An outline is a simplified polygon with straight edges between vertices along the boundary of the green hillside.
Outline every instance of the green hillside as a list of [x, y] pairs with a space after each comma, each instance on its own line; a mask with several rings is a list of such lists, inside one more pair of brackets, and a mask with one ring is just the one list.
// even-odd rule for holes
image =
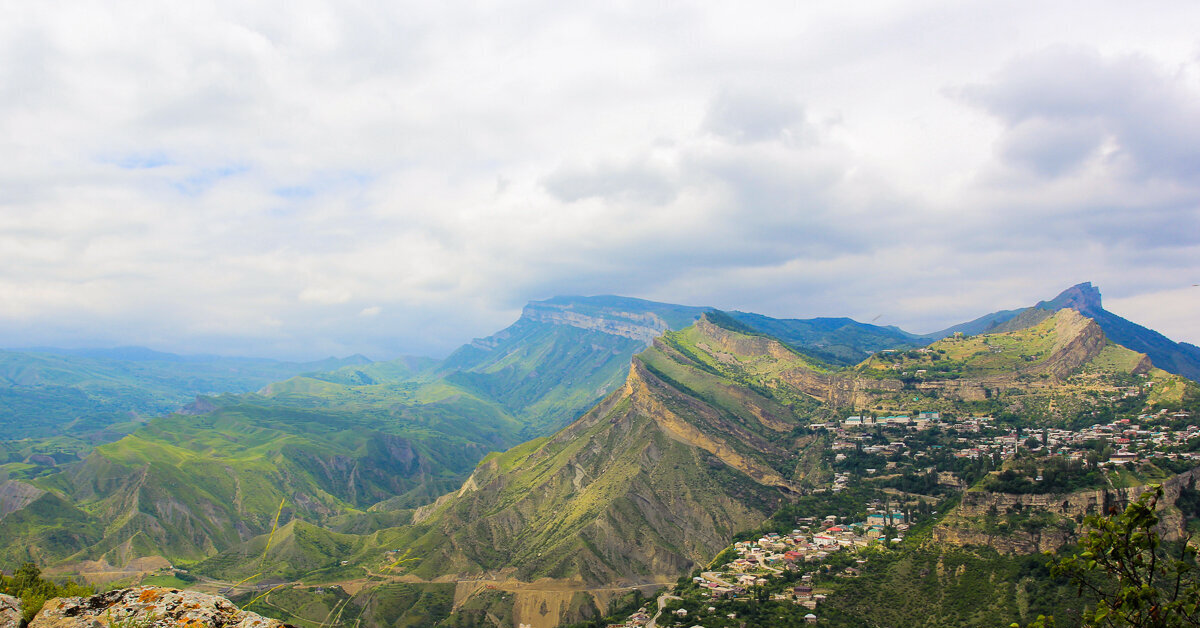
[[174, 411], [198, 396], [227, 392], [249, 392], [298, 373], [324, 371], [350, 364], [360, 365], [370, 361], [361, 356], [304, 363], [293, 363], [270, 360], [208, 356], [189, 357], [134, 349], [66, 352], [61, 350], [20, 351], [0, 351], [0, 440], [35, 439], [70, 433], [78, 437], [94, 441], [114, 440], [123, 430], [111, 426], [137, 418], [147, 419]]
[[398, 531], [390, 545], [410, 548], [419, 559], [406, 569], [421, 577], [514, 568], [517, 579], [580, 578], [587, 582], [641, 581], [673, 576], [717, 552], [736, 531], [757, 525], [797, 488], [794, 448], [807, 440], [804, 427], [811, 400], [778, 379], [781, 372], [813, 369], [811, 360], [772, 339], [728, 332], [704, 320], [691, 327], [667, 334], [635, 359], [624, 386], [564, 431], [545, 441], [534, 441], [483, 461], [459, 493], [418, 512], [416, 525]]
[[[102, 533], [60, 543], [42, 531], [57, 526], [58, 517], [32, 508], [12, 520], [44, 562], [102, 558], [118, 566], [139, 555], [161, 555], [173, 560], [199, 560], [267, 532], [280, 499], [286, 502], [281, 521], [298, 520], [350, 530], [405, 520], [405, 509], [427, 503], [458, 486], [487, 452], [503, 450], [572, 419], [619, 384], [630, 358], [670, 323], [687, 320], [686, 308], [619, 298], [559, 299], [530, 306], [520, 322], [490, 338], [477, 341], [442, 363], [406, 358], [390, 362], [349, 365], [278, 381], [255, 393], [201, 397], [179, 414], [127, 426], [133, 434], [90, 452], [90, 445], [61, 437], [0, 443], [0, 474], [48, 490], [77, 509], [74, 514]], [[68, 355], [61, 363], [86, 363], [94, 357]], [[96, 376], [75, 365], [80, 383]]]
[[[1200, 443], [1161, 435], [1185, 427], [1200, 403], [1194, 383], [1157, 369], [1146, 356], [1111, 341], [1097, 323], [1072, 309], [1018, 313], [985, 334], [944, 338], [923, 348], [915, 337], [842, 319], [783, 321], [612, 297], [554, 299], [532, 303], [513, 326], [465, 346], [443, 361], [410, 360], [350, 365], [287, 377], [248, 393], [201, 396], [181, 412], [124, 426], [121, 439], [97, 446], [70, 436], [0, 442], [0, 560], [33, 560], [68, 570], [87, 561], [126, 566], [138, 557], [157, 556], [223, 582], [289, 583], [256, 603], [311, 624], [428, 625], [493, 624], [526, 619], [545, 605], [549, 617], [584, 619], [606, 605], [585, 590], [657, 586], [708, 562], [740, 532], [757, 528], [782, 506], [816, 498], [811, 492], [865, 488], [919, 503], [958, 494], [965, 485], [1015, 481], [1093, 487], [1134, 477], [1160, 478], [1183, 469]], [[851, 625], [890, 587], [937, 601], [907, 603], [883, 623], [919, 616], [950, 624], [1027, 616], [1054, 592], [1037, 590], [1024, 564], [974, 550], [934, 550], [890, 558], [872, 567], [874, 582], [830, 608], [829, 620]], [[1073, 461], [1061, 479], [1047, 457], [1091, 448], [1044, 429], [1039, 435], [1045, 451], [1005, 464], [1017, 446], [1038, 449], [1040, 440], [1018, 430], [1091, 426], [1124, 417], [1152, 425], [1163, 457], [1101, 475]], [[920, 412], [970, 419], [918, 431], [907, 423], [840, 432], [838, 424], [852, 414], [873, 417]], [[976, 506], [958, 541], [981, 525], [1025, 530], [1041, 520], [1023, 511], [989, 521], [986, 503]], [[951, 563], [955, 576], [905, 585], [912, 573]], [[499, 583], [456, 595], [444, 585], [462, 579]], [[985, 596], [974, 615], [952, 599]], [[551, 590], [521, 593], [519, 586], [550, 581]], [[1066, 533], [1068, 516], [1046, 521]], [[453, 613], [446, 599], [471, 598]], [[325, 588], [341, 582], [357, 593]], [[875, 350], [854, 364], [851, 355]]]
[[930, 340], [893, 327], [882, 327], [858, 322], [848, 318], [776, 319], [757, 314], [731, 311], [730, 316], [749, 327], [770, 335], [806, 353], [833, 365], [846, 366], [856, 364], [870, 354], [883, 349], [908, 349], [923, 346]]

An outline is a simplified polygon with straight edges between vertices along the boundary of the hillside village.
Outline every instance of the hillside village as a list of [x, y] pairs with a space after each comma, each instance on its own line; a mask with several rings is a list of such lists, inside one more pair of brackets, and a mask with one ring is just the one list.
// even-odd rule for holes
[[[922, 413], [915, 418], [904, 415], [877, 418], [851, 416], [840, 422], [812, 426], [827, 429], [834, 437], [831, 447], [835, 478], [829, 490], [839, 492], [854, 482], [863, 480], [884, 485], [902, 473], [936, 474], [936, 483], [946, 488], [964, 488], [979, 477], [970, 461], [978, 461], [992, 471], [1019, 453], [1052, 464], [1059, 461], [1073, 469], [1106, 469], [1112, 476], [1117, 468], [1133, 469], [1151, 465], [1168, 474], [1189, 468], [1200, 462], [1200, 426], [1189, 423], [1193, 416], [1188, 412], [1163, 410], [1077, 429], [1053, 428], [1023, 429], [999, 422], [992, 416], [954, 418], [935, 413]], [[1056, 492], [1054, 485], [1041, 492]], [[1035, 483], [1046, 479], [1035, 474]]]
[[[876, 417], [854, 415], [811, 427], [826, 431], [832, 443], [827, 457], [834, 469], [832, 483], [812, 490], [815, 495], [885, 489], [897, 494], [897, 501], [870, 499], [860, 503], [865, 518], [830, 515], [797, 517], [790, 533], [768, 532], [752, 540], [737, 541], [706, 571], [700, 571], [659, 601], [660, 608], [648, 605], [610, 628], [739, 626], [738, 608], [790, 607], [779, 616], [805, 624], [822, 623], [820, 608], [834, 593], [829, 579], [855, 578], [878, 549], [898, 547], [914, 524], [934, 520], [933, 503], [973, 486], [1030, 493], [1124, 486], [1169, 475], [1200, 464], [1200, 430], [1190, 412], [1162, 410], [1076, 429], [1054, 428], [1020, 429], [991, 416], [952, 417], [934, 411]], [[904, 478], [923, 478], [923, 486]], [[896, 493], [897, 485], [909, 492]]]
[[646, 626], [666, 626], [721, 625], [727, 620], [736, 624], [738, 615], [727, 602], [740, 603], [761, 602], [784, 603], [800, 607], [807, 611], [798, 615], [807, 623], [816, 623], [818, 606], [826, 600], [830, 591], [820, 585], [820, 579], [857, 577], [861, 568], [870, 559], [859, 550], [902, 542], [905, 533], [915, 521], [915, 517], [876, 499], [861, 504], [867, 516], [858, 522], [836, 515], [797, 518], [798, 527], [787, 534], [768, 532], [754, 540], [738, 541], [717, 560], [721, 563], [692, 577], [683, 596], [666, 599], [662, 611], [655, 615], [644, 608], [620, 624], [611, 624], [609, 628], [640, 628]]

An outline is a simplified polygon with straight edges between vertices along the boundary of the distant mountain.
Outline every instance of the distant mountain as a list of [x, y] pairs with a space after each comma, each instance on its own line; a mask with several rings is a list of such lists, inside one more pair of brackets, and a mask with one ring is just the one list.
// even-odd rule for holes
[[137, 347], [114, 349], [65, 350], [44, 348], [25, 351], [0, 351], [0, 440], [52, 437], [69, 433], [73, 436], [112, 440], [102, 433], [112, 425], [140, 417], [146, 419], [179, 409], [198, 395], [248, 392], [296, 374], [370, 363], [363, 355], [301, 363], [249, 358], [232, 358], [213, 356], [180, 356]]
[[708, 308], [675, 305], [617, 296], [561, 297], [528, 303], [517, 322], [494, 335], [474, 341], [455, 351], [439, 365], [436, 371], [445, 381], [496, 401], [527, 424], [524, 435], [529, 438], [549, 434], [566, 425], [620, 384], [632, 356], [649, 346], [653, 339], [669, 329], [687, 327]]
[[905, 349], [925, 346], [931, 339], [906, 332], [894, 326], [883, 327], [859, 322], [846, 318], [776, 319], [757, 314], [741, 312], [728, 312], [731, 317], [757, 330], [777, 338], [805, 353], [818, 358], [832, 365], [845, 366], [856, 364], [872, 353], [885, 349]]
[[999, 311], [930, 335], [936, 338], [949, 336], [958, 331], [970, 336], [979, 333], [1009, 331], [1037, 323], [1047, 314], [1064, 309], [1073, 309], [1096, 321], [1109, 339], [1129, 349], [1146, 354], [1156, 366], [1166, 371], [1187, 377], [1194, 381], [1200, 381], [1200, 347], [1189, 343], [1173, 341], [1160, 333], [1137, 324], [1103, 309], [1100, 291], [1089, 282], [1084, 282], [1067, 289], [1054, 298], [1027, 308]]

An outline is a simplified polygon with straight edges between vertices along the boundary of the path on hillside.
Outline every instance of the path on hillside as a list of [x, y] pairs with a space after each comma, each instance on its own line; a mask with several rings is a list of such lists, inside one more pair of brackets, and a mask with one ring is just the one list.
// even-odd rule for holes
[[646, 628], [657, 628], [657, 620], [662, 613], [665, 606], [668, 600], [682, 600], [682, 597], [666, 594], [659, 596], [657, 600], [658, 609], [654, 616], [647, 624]]

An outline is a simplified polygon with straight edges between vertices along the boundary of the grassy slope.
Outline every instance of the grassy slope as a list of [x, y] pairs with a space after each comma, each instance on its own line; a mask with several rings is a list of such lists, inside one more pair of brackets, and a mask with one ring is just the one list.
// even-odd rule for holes
[[1002, 556], [986, 548], [940, 548], [933, 546], [914, 546], [903, 550], [873, 557], [860, 577], [839, 581], [820, 614], [831, 626], [1002, 626], [1014, 622], [1029, 623], [1040, 614], [1054, 614], [1062, 621], [1079, 615], [1068, 610], [1075, 602], [1075, 590], [1067, 583], [1050, 577], [1045, 556]]
[[[636, 393], [616, 393], [576, 423], [550, 439], [535, 441], [487, 458], [476, 471], [463, 494], [436, 508], [433, 516], [414, 526], [395, 531], [395, 540], [384, 545], [409, 548], [422, 559], [409, 566], [419, 576], [515, 567], [519, 577], [581, 577], [594, 583], [675, 573], [714, 552], [738, 530], [756, 524], [769, 513], [780, 496], [716, 456], [664, 430], [654, 410], [686, 418], [726, 449], [784, 477], [790, 477], [796, 464], [783, 444], [792, 438], [791, 427], [801, 424], [788, 400], [765, 385], [770, 374], [782, 368], [809, 368], [807, 358], [784, 350], [782, 359], [759, 354], [730, 359], [713, 355], [715, 341], [693, 328], [671, 334], [637, 358]], [[758, 383], [761, 393], [733, 380], [734, 376]], [[766, 414], [775, 428], [762, 423]]]
[[198, 395], [225, 392], [248, 392], [295, 374], [341, 366], [345, 362], [366, 361], [362, 358], [306, 363], [293, 363], [254, 359], [209, 357], [194, 358], [157, 354], [147, 359], [131, 359], [118, 354], [114, 357], [33, 352], [0, 351], [0, 431], [6, 439], [48, 437], [67, 431], [77, 433], [101, 431], [112, 423], [128, 420], [131, 415], [156, 416], [175, 410]]
[[928, 339], [908, 333], [894, 327], [882, 327], [858, 322], [848, 318], [776, 319], [752, 313], [733, 312], [729, 315], [742, 323], [779, 339], [809, 354], [833, 365], [846, 366], [857, 364], [866, 356], [882, 349], [906, 349], [919, 347], [928, 343]]

